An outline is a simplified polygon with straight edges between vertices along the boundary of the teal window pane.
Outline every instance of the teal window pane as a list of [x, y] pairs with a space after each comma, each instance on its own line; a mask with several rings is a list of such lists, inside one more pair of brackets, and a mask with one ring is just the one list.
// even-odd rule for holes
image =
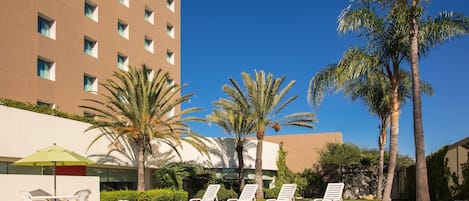
[[38, 32], [45, 36], [50, 36], [51, 22], [39, 16], [38, 17]]
[[124, 36], [125, 32], [126, 25], [123, 24], [118, 22], [118, 27], [117, 25], [118, 30], [118, 34], [122, 36]]
[[50, 72], [51, 62], [48, 62], [38, 58], [37, 63], [37, 76], [47, 79], [50, 79]]
[[151, 16], [152, 12], [152, 11], [149, 10], [145, 10], [145, 15], [144, 13], [145, 19], [149, 20]]
[[94, 44], [94, 42], [86, 39], [84, 41], [84, 52], [89, 55], [92, 55]]
[[7, 172], [8, 168], [8, 166], [7, 162], [0, 162], [0, 174], [5, 174], [9, 173]]
[[37, 101], [37, 105], [40, 106], [49, 107], [47, 108], [52, 108], [52, 104], [50, 103], [43, 102], [41, 101]]
[[124, 56], [118, 55], [117, 60], [117, 66], [122, 69], [126, 68], [125, 67], [126, 57]]
[[90, 77], [85, 75], [84, 78], [84, 90], [88, 92], [89, 91], [93, 91], [93, 86], [94, 78]]
[[94, 6], [91, 5], [85, 2], [84, 13], [84, 15], [90, 18], [93, 18], [94, 8], [95, 10]]
[[146, 38], [145, 37], [144, 44], [146, 49], [150, 49], [150, 48], [152, 41]]
[[151, 70], [153, 69], [148, 69], [146, 68], [144, 69], [145, 71], [148, 79], [150, 77], [153, 71]]

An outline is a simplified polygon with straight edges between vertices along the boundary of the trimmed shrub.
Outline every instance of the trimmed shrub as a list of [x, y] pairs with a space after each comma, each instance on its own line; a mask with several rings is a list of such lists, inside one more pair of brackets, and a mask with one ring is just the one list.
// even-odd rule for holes
[[126, 200], [133, 201], [137, 200], [137, 191], [131, 190], [120, 190], [118, 191], [104, 191], [100, 192], [100, 200], [103, 201], [111, 201]]
[[4, 105], [4, 106], [16, 108], [38, 113], [50, 115], [73, 120], [79, 121], [87, 123], [93, 123], [96, 121], [95, 120], [91, 118], [68, 113], [61, 111], [58, 109], [53, 109], [46, 106], [41, 106], [34, 104], [21, 102], [19, 101], [1, 98], [0, 99], [0, 105]]
[[150, 190], [140, 193], [136, 191], [132, 190], [122, 190], [118, 191], [100, 192], [100, 201], [116, 201], [120, 200], [137, 201], [187, 201], [188, 197], [187, 192], [181, 190], [165, 189], [153, 189], [155, 190]]
[[269, 199], [273, 198], [273, 199], [277, 198], [277, 196], [280, 191], [280, 187], [276, 188], [270, 189], [264, 189], [264, 197], [265, 199]]

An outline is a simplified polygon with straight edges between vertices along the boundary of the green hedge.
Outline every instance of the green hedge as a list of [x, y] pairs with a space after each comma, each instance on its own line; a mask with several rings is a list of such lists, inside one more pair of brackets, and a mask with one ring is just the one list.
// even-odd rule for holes
[[111, 191], [107, 192], [105, 191], [100, 193], [100, 201], [116, 201], [120, 200], [137, 201], [187, 201], [188, 197], [187, 192], [181, 190], [165, 189], [155, 189], [139, 193], [133, 190], [127, 190]]
[[34, 104], [21, 102], [13, 100], [8, 99], [0, 98], [0, 105], [2, 105], [19, 109], [27, 110], [33, 112], [50, 115], [73, 120], [79, 121], [87, 123], [93, 123], [96, 121], [95, 120], [91, 118], [63, 112], [57, 109], [52, 109], [49, 107], [45, 106], [41, 106]]

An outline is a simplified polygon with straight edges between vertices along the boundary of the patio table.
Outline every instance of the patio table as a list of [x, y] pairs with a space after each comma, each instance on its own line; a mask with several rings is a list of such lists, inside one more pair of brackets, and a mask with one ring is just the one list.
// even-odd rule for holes
[[73, 195], [60, 195], [56, 196], [33, 196], [31, 197], [33, 201], [38, 200], [56, 201], [57, 200], [63, 201], [76, 200], [77, 198], [77, 196]]

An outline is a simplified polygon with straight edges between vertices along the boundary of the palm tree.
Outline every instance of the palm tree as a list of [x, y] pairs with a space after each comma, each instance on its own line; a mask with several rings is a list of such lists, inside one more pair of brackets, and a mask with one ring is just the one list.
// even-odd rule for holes
[[322, 72], [325, 76], [314, 76], [310, 83], [309, 94], [309, 100], [317, 107], [321, 102], [327, 89], [331, 87], [342, 89], [346, 83], [358, 78], [370, 72], [382, 73], [387, 79], [390, 85], [389, 91], [390, 105], [390, 154], [386, 184], [384, 194], [385, 201], [386, 199], [386, 192], [390, 192], [396, 164], [397, 150], [397, 141], [400, 106], [399, 96], [400, 74], [400, 65], [402, 61], [407, 55], [408, 43], [405, 42], [405, 35], [400, 28], [406, 23], [400, 21], [402, 13], [395, 10], [389, 11], [385, 17], [380, 17], [366, 3], [356, 8], [350, 6], [343, 10], [339, 18], [338, 32], [343, 34], [349, 31], [356, 31], [367, 43], [367, 48], [351, 48], [345, 52], [338, 64], [333, 68], [329, 68]]
[[[247, 137], [255, 132], [255, 123], [251, 117], [252, 116], [246, 116], [236, 110], [231, 110], [223, 108], [223, 104], [226, 103], [223, 99], [221, 99], [212, 103], [220, 108], [213, 109], [212, 114], [208, 115], [207, 118], [209, 121], [214, 123], [218, 125], [226, 131], [230, 135], [234, 138], [235, 146], [235, 150], [237, 154], [238, 162], [238, 172], [239, 194], [243, 188], [245, 183], [244, 176], [244, 155], [243, 157], [244, 149], [244, 145]], [[230, 108], [233, 106], [229, 106]]]
[[145, 160], [144, 155], [146, 150], [151, 150], [151, 141], [156, 141], [167, 145], [173, 149], [179, 155], [178, 149], [183, 141], [193, 146], [198, 150], [207, 153], [204, 144], [204, 138], [196, 133], [190, 131], [186, 123], [188, 121], [203, 121], [203, 118], [189, 117], [183, 116], [201, 109], [199, 108], [189, 108], [172, 115], [172, 111], [182, 103], [186, 102], [194, 94], [180, 95], [182, 87], [176, 84], [172, 85], [168, 85], [169, 73], [164, 73], [158, 69], [152, 79], [148, 77], [144, 66], [141, 68], [136, 68], [130, 67], [128, 71], [113, 72], [113, 79], [108, 79], [105, 83], [100, 85], [106, 89], [107, 94], [101, 94], [100, 99], [85, 99], [91, 105], [79, 106], [95, 112], [99, 121], [90, 126], [87, 130], [98, 129], [102, 131], [100, 135], [96, 136], [89, 146], [90, 147], [101, 138], [112, 135], [113, 139], [129, 141], [137, 149], [138, 169], [138, 186], [137, 190], [141, 192], [145, 190], [144, 183], [144, 168]]
[[[382, 190], [384, 174], [384, 156], [387, 133], [386, 131], [389, 126], [389, 118], [391, 110], [390, 98], [389, 96], [390, 84], [384, 75], [380, 73], [369, 73], [364, 76], [354, 80], [347, 84], [344, 90], [344, 96], [350, 96], [353, 101], [359, 99], [361, 99], [368, 108], [370, 113], [377, 116], [379, 120], [379, 137], [378, 141], [379, 153], [379, 169], [378, 173], [377, 196], [378, 201], [382, 199]], [[401, 70], [400, 75], [402, 76], [399, 88], [399, 98], [401, 104], [405, 104], [406, 101], [411, 98], [411, 86], [410, 73]], [[433, 88], [427, 83], [422, 83], [422, 90], [429, 95], [433, 95]]]
[[413, 114], [414, 136], [415, 149], [416, 167], [416, 201], [423, 201], [430, 200], [425, 154], [423, 122], [421, 104], [419, 65], [419, 53], [424, 53], [428, 52], [429, 48], [437, 44], [458, 36], [462, 35], [468, 32], [469, 28], [469, 20], [461, 14], [452, 15], [454, 13], [441, 13], [434, 21], [430, 19], [422, 25], [423, 30], [419, 30], [421, 20], [419, 19], [420, 15], [419, 0], [412, 0], [409, 13], [410, 29], [409, 33], [410, 49], [410, 59], [412, 75], [412, 80], [413, 86], [412, 90], [413, 98]]
[[279, 121], [274, 121], [274, 118], [289, 104], [295, 100], [298, 96], [293, 96], [285, 100], [287, 93], [296, 81], [291, 81], [281, 90], [281, 86], [286, 76], [276, 78], [271, 74], [266, 75], [263, 71], [254, 71], [254, 79], [246, 72], [241, 73], [242, 78], [245, 89], [242, 88], [233, 78], [229, 78], [231, 85], [225, 85], [221, 88], [229, 97], [229, 99], [221, 99], [219, 102], [223, 105], [225, 109], [238, 111], [243, 115], [248, 116], [253, 119], [255, 126], [257, 142], [255, 167], [256, 181], [259, 187], [256, 193], [256, 198], [263, 199], [262, 163], [262, 157], [263, 141], [265, 134], [266, 127], [271, 126], [277, 131], [281, 129], [281, 125], [286, 125], [313, 128], [312, 123], [317, 121], [313, 113], [309, 112], [297, 113], [287, 115]]
[[[390, 94], [391, 102], [391, 117], [390, 122], [391, 126], [390, 137], [390, 158], [386, 185], [384, 191], [383, 200], [389, 200], [393, 179], [396, 162], [399, 114], [400, 106], [398, 97], [399, 91], [400, 66], [401, 62], [405, 60], [410, 61], [409, 22], [409, 13], [402, 4], [392, 4], [387, 11], [385, 17], [379, 17], [370, 5], [371, 1], [363, 1], [357, 8], [350, 6], [343, 10], [339, 18], [339, 24], [338, 29], [341, 34], [351, 31], [357, 32], [367, 43], [367, 51], [370, 50], [377, 56], [379, 65], [381, 69], [377, 69], [366, 60], [360, 60], [359, 58], [365, 55], [354, 47], [347, 51], [339, 63], [340, 68], [339, 75], [336, 85], [340, 87], [345, 82], [356, 78], [371, 70], [378, 70], [386, 75], [391, 85], [391, 90]], [[425, 39], [420, 42], [419, 54], [425, 55], [430, 47], [461, 34], [462, 33], [454, 30], [459, 30], [465, 19], [459, 15], [447, 14], [442, 13], [435, 20], [429, 19], [423, 25], [427, 33], [419, 37]], [[324, 88], [309, 99], [312, 101], [317, 102], [321, 100], [324, 95]], [[391, 1], [376, 1], [386, 3]], [[318, 85], [313, 87], [318, 88], [322, 88]]]

